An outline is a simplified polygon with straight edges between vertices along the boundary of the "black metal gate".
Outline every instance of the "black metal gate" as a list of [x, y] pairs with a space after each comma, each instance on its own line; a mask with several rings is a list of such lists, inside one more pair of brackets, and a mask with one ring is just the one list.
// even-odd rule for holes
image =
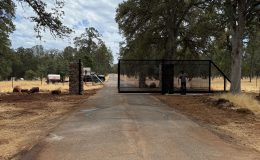
[[226, 91], [228, 87], [226, 81], [230, 81], [224, 73], [210, 60], [126, 60], [120, 59], [118, 66], [118, 89], [119, 93], [160, 93], [164, 94], [167, 93], [172, 94], [181, 92], [181, 84], [180, 75], [182, 71], [187, 75], [186, 92], [189, 93], [207, 93], [219, 91]]

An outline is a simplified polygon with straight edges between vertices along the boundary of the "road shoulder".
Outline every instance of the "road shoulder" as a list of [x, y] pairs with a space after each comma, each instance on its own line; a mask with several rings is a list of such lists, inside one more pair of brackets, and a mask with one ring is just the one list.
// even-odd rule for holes
[[218, 108], [207, 103], [206, 104], [206, 100], [210, 97], [207, 95], [189, 95], [185, 96], [177, 95], [152, 95], [178, 112], [185, 115], [190, 119], [194, 121], [200, 125], [206, 128], [227, 142], [235, 144], [250, 150], [254, 150], [255, 151], [260, 152], [260, 119], [259, 115], [255, 115], [243, 113], [239, 113], [235, 111]]

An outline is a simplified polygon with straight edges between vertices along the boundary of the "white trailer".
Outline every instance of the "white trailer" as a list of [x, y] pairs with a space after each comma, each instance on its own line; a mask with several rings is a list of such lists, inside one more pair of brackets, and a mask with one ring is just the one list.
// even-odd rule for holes
[[61, 76], [58, 74], [48, 74], [47, 77], [47, 83], [52, 83], [61, 82]]

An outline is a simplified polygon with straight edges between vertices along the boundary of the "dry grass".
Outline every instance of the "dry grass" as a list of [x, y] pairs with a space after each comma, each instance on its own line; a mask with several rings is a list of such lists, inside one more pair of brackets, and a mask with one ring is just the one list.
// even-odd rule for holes
[[[241, 90], [244, 92], [255, 93], [259, 93], [260, 91], [260, 78], [257, 79], [255, 78], [252, 79], [252, 82], [249, 81], [249, 78], [245, 78], [241, 80]], [[197, 78], [193, 78], [192, 81], [188, 81], [187, 84], [187, 88], [202, 88], [206, 86], [208, 86], [208, 79]], [[223, 91], [224, 89], [224, 78], [220, 77], [222, 78], [213, 78], [211, 81], [211, 89], [215, 91]], [[139, 82], [138, 77], [129, 77], [125, 75], [121, 75], [120, 79], [121, 79], [123, 85], [136, 86], [140, 85], [139, 84]], [[155, 83], [157, 87], [158, 85], [159, 87], [159, 80], [153, 79], [149, 79], [147, 76], [146, 80], [146, 84], [149, 86], [151, 83]], [[175, 87], [180, 88], [180, 84], [181, 85], [178, 79], [176, 78], [174, 78], [174, 86], [177, 86]], [[229, 90], [230, 88], [230, 84], [227, 80], [226, 86], [227, 84], [226, 89]]]
[[[224, 78], [214, 78], [212, 79], [211, 80], [211, 89], [215, 91], [223, 91], [224, 89]], [[230, 86], [230, 83], [227, 81], [226, 85], [227, 84], [226, 88], [227, 87], [226, 89], [229, 90]]]
[[247, 108], [256, 113], [260, 113], [260, 105], [258, 101], [257, 101], [253, 95], [244, 93], [239, 94], [235, 95], [230, 93], [225, 93], [227, 94], [220, 94], [213, 97], [216, 98], [221, 98], [226, 99], [233, 103], [237, 106], [243, 108]]
[[[245, 78], [241, 80], [241, 89], [243, 92], [258, 93], [260, 92], [260, 79], [259, 77], [256, 81], [256, 78], [253, 78], [251, 82], [250, 82], [249, 78]], [[222, 78], [216, 78], [212, 79], [212, 89], [215, 90], [223, 90], [224, 88], [224, 79]], [[228, 91], [230, 87], [230, 83], [227, 82], [227, 89]]]
[[[69, 83], [64, 83], [48, 84], [45, 82], [41, 83], [41, 81], [14, 81], [13, 84], [13, 86], [19, 86], [23, 89], [30, 89], [33, 87], [39, 87], [41, 92], [48, 92], [52, 90], [59, 89], [61, 89], [63, 93], [64, 92], [68, 92], [69, 88]], [[0, 84], [0, 93], [8, 93], [12, 92], [13, 88], [12, 87], [12, 81], [1, 81]], [[99, 89], [103, 87], [103, 85], [98, 84], [96, 85], [92, 85], [92, 83], [85, 83], [84, 85], [84, 89], [87, 90]]]
[[[213, 97], [216, 98], [223, 98], [228, 100], [236, 105], [236, 106], [244, 108], [247, 108], [256, 113], [260, 113], [260, 105], [258, 101], [255, 98], [253, 94], [247, 94], [250, 93], [259, 93], [260, 91], [260, 80], [259, 78], [256, 82], [256, 78], [252, 79], [252, 82], [249, 81], [249, 77], [248, 79], [245, 79], [245, 78], [241, 80], [241, 90], [244, 91], [240, 94], [234, 95], [230, 93], [224, 94], [220, 94]], [[224, 79], [222, 78], [216, 78], [212, 79], [212, 89], [215, 90], [223, 90], [224, 86]], [[228, 84], [227, 82], [227, 90], [229, 90], [230, 86], [229, 82]]]
[[242, 79], [241, 86], [242, 91], [249, 92], [259, 93], [260, 89], [260, 81], [259, 77], [256, 81], [256, 78], [252, 79], [251, 83], [249, 79], [250, 78], [245, 78], [247, 79]]

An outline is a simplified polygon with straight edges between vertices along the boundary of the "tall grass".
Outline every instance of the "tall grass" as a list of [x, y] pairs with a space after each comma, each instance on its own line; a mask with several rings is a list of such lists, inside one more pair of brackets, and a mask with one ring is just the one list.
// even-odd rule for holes
[[217, 98], [221, 98], [226, 99], [233, 103], [237, 106], [243, 108], [247, 108], [256, 113], [260, 113], [260, 104], [255, 98], [253, 95], [244, 93], [238, 94], [235, 95], [230, 93], [225, 93], [227, 94], [221, 94], [214, 96]]

